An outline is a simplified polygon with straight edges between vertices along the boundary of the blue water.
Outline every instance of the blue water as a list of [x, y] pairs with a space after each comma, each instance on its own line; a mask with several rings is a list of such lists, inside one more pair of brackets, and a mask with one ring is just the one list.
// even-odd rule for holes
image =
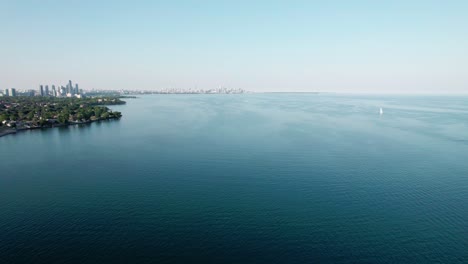
[[[356, 96], [313, 94], [246, 94], [242, 95], [156, 95], [127, 100], [127, 105], [111, 107], [125, 115], [120, 121], [108, 121], [87, 125], [24, 132], [0, 138], [0, 263], [318, 263], [468, 263], [468, 97]], [[378, 114], [380, 106], [385, 110], [382, 116]]]

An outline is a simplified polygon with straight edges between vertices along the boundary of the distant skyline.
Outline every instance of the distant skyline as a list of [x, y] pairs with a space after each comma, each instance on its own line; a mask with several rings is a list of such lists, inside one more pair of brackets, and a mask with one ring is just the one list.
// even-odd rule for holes
[[468, 0], [437, 1], [433, 0], [355, 1], [172, 1], [64, 1], [0, 0], [0, 88], [38, 89], [40, 84], [62, 84], [71, 80], [79, 80], [80, 86], [87, 89], [130, 89], [193, 88], [208, 89], [221, 86], [259, 92], [274, 91], [368, 93], [468, 93]]

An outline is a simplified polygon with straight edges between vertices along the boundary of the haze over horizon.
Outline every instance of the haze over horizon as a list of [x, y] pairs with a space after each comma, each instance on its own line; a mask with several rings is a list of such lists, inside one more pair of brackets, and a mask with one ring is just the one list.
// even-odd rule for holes
[[468, 1], [402, 1], [329, 1], [325, 2], [307, 1], [140, 1], [136, 3], [128, 1], [0, 1], [1, 45], [0, 88], [37, 89], [39, 84], [64, 84], [70, 79], [86, 89], [120, 89], [201, 88], [208, 89], [222, 86], [252, 91], [376, 93], [468, 93]]

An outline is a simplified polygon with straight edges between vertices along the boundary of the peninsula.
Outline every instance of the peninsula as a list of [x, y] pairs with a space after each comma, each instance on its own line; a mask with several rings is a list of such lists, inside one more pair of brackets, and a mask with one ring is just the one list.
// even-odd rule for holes
[[53, 127], [87, 123], [101, 120], [118, 119], [123, 115], [119, 112], [110, 110], [106, 105], [116, 105], [125, 104], [126, 102], [121, 100], [117, 97], [71, 98], [43, 97], [0, 97], [0, 137], [5, 135], [14, 133], [21, 130]]

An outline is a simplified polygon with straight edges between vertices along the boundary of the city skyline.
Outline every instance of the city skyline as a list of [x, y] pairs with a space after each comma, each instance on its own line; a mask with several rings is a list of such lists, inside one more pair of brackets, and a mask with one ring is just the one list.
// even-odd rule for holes
[[30, 91], [30, 95], [32, 96], [36, 95], [37, 96], [43, 96], [64, 97], [72, 97], [81, 96], [83, 93], [83, 89], [79, 89], [79, 86], [77, 82], [73, 87], [72, 81], [70, 79], [65, 86], [61, 85], [55, 86], [55, 84], [51, 84], [51, 90], [49, 90], [49, 85], [45, 84], [47, 85], [40, 84], [38, 90], [34, 89], [28, 89], [24, 91]]
[[250, 91], [246, 91], [238, 88], [231, 88], [220, 86], [216, 88], [207, 89], [199, 88], [193, 88], [185, 89], [173, 88], [153, 89], [149, 90], [135, 89], [80, 89], [78, 83], [73, 84], [73, 83], [70, 79], [65, 86], [52, 84], [50, 90], [48, 84], [42, 84], [38, 85], [37, 89], [25, 89], [7, 88], [0, 92], [0, 97], [4, 96], [8, 97], [23, 96], [29, 97], [33, 96], [48, 97], [76, 97], [80, 98], [85, 96], [89, 93], [93, 96], [98, 95], [121, 94], [119, 95], [138, 94], [235, 94], [250, 93]]
[[[1, 4], [0, 21], [7, 26], [0, 35], [4, 47], [0, 52], [3, 63], [0, 67], [0, 88], [36, 89], [38, 83], [65, 83], [71, 78], [80, 80], [83, 87], [99, 89], [130, 89], [151, 90], [169, 88], [186, 89], [198, 87], [206, 89], [223, 86], [253, 91], [375, 93], [468, 93], [468, 17], [464, 14], [468, 7], [468, 2], [459, 0], [441, 2], [416, 0], [411, 2], [399, 0], [390, 2], [354, 1], [318, 2], [304, 1], [263, 1], [230, 3], [219, 1], [205, 1], [165, 2], [141, 1], [137, 4], [123, 1], [81, 1], [72, 3], [59, 1], [36, 2], [32, 1], [8, 1]], [[43, 16], [52, 12], [55, 16]]]

